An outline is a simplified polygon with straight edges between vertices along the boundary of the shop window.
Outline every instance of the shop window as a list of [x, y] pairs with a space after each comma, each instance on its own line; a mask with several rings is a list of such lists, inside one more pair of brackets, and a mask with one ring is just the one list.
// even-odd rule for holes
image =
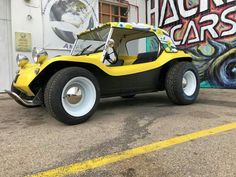
[[151, 0], [151, 9], [154, 9], [155, 7], [155, 0]]
[[155, 26], [155, 13], [152, 13], [151, 16], [151, 25], [154, 26]]
[[101, 1], [99, 3], [99, 17], [100, 23], [115, 22], [127, 22], [128, 20], [128, 5], [123, 3], [112, 3], [104, 1], [105, 2]]

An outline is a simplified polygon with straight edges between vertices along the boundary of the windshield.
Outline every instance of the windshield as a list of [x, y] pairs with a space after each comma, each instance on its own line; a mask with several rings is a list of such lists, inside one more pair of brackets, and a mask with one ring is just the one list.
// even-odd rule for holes
[[99, 29], [91, 32], [80, 35], [76, 41], [72, 50], [71, 55], [77, 56], [87, 54], [103, 51], [105, 44], [107, 40], [110, 29], [111, 28], [107, 27], [105, 28]]

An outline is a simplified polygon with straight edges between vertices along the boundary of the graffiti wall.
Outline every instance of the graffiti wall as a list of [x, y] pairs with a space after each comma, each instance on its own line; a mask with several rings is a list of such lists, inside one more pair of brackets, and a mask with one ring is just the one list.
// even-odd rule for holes
[[191, 54], [198, 69], [202, 80], [201, 87], [233, 88], [236, 89], [236, 0], [177, 0], [179, 1], [172, 0], [160, 0], [155, 2], [157, 2], [160, 10], [158, 13], [158, 26], [168, 30], [174, 42], [179, 48], [184, 49]]
[[98, 0], [42, 0], [42, 9], [44, 29], [44, 48], [49, 49], [71, 49], [75, 40], [76, 34], [88, 29], [92, 28], [98, 25]]

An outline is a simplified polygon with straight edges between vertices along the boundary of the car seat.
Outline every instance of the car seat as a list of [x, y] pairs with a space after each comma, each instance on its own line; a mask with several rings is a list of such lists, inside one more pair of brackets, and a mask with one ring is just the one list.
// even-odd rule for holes
[[142, 63], [151, 62], [156, 60], [158, 56], [158, 52], [149, 52], [145, 53], [142, 53], [138, 54], [137, 58], [134, 62], [133, 64], [138, 64]]
[[124, 62], [124, 60], [117, 60], [117, 62], [113, 64], [110, 65], [111, 67], [116, 66], [123, 66]]

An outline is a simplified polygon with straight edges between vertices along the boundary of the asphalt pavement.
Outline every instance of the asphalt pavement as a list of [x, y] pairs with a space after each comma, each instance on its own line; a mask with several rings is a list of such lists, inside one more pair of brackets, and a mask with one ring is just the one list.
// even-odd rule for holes
[[[172, 104], [168, 99], [165, 92], [138, 95], [134, 98], [130, 99], [114, 98], [103, 99], [100, 104], [94, 116], [88, 122], [74, 126], [67, 126], [57, 121], [48, 114], [44, 108], [25, 108], [17, 104], [5, 94], [0, 94], [0, 177], [6, 177], [23, 176], [36, 174], [40, 172], [47, 171], [96, 158], [101, 157], [139, 147], [162, 141], [207, 129], [236, 122], [236, 90], [231, 90], [203, 89], [200, 93], [197, 103], [187, 106], [177, 106]], [[219, 177], [236, 177], [236, 128], [230, 130], [226, 131], [171, 146], [158, 150], [104, 165], [97, 168], [84, 170], [77, 173], [64, 173], [63, 175], [69, 176], [94, 177], [160, 177], [196, 177], [200, 176]]]

